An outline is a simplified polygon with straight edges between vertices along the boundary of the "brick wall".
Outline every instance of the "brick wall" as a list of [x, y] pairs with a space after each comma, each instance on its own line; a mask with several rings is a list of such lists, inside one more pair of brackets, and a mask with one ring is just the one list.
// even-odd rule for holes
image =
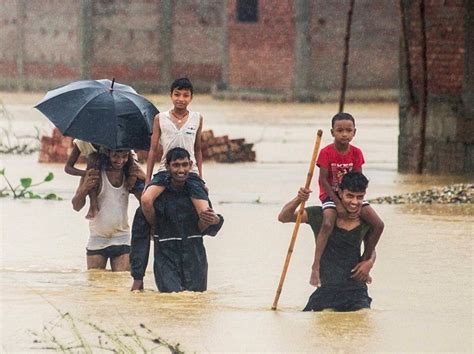
[[[77, 22], [79, 6], [79, 2], [66, 3], [59, 0], [23, 1], [5, 0], [0, 3], [0, 12], [2, 27], [0, 39], [0, 74], [5, 82], [3, 85], [9, 87], [15, 87], [20, 71], [24, 78], [22, 83], [25, 89], [41, 86], [43, 82], [70, 80], [77, 78], [79, 74], [80, 54], [78, 44]], [[54, 9], [54, 16], [51, 16], [51, 9]]]
[[[356, 0], [352, 19], [348, 76], [348, 89], [392, 89], [398, 86], [398, 69], [399, 21], [398, 1], [386, 1]], [[317, 90], [332, 90], [340, 88], [343, 57], [344, 39], [349, 1], [329, 0], [318, 0], [311, 3], [311, 25], [312, 65], [311, 72], [313, 88]]]
[[295, 28], [294, 21], [293, 1], [289, 0], [274, 1], [270, 0], [260, 0], [258, 10], [259, 18], [257, 23], [239, 22], [236, 17], [237, 0], [229, 0], [229, 85], [234, 88], [255, 88], [269, 90], [286, 90], [291, 89], [293, 80]]
[[[21, 86], [21, 81], [25, 82], [24, 89], [48, 89], [70, 81], [81, 79], [82, 34], [81, 29], [81, 1], [71, 0], [43, 0], [39, 1], [17, 0], [1, 0], [0, 5], [0, 23], [2, 27], [0, 34], [0, 87], [13, 89]], [[90, 21], [93, 41], [90, 60], [90, 76], [95, 79], [116, 77], [118, 82], [123, 82], [148, 90], [155, 90], [159, 86], [169, 86], [169, 82], [161, 82], [160, 64], [162, 60], [160, 49], [160, 21], [159, 0], [120, 0], [104, 1], [91, 1], [92, 12]], [[222, 2], [217, 0], [173, 0], [172, 57], [172, 76], [189, 76], [200, 87], [205, 89], [220, 79], [221, 71]], [[20, 19], [22, 10], [25, 15]]]
[[93, 1], [92, 6], [94, 30], [93, 59], [91, 65], [91, 73], [93, 78], [110, 78], [115, 77], [118, 82], [134, 83], [139, 86], [152, 86], [159, 78], [159, 40], [159, 13], [156, 1], [138, 0], [130, 1], [121, 0], [117, 1]]
[[[467, 55], [466, 50], [467, 39], [466, 34], [474, 30], [472, 22], [466, 22], [466, 11], [468, 2], [460, 0], [448, 1], [425, 1], [426, 35], [427, 89], [427, 109], [423, 172], [436, 173], [471, 173], [474, 169], [474, 150], [473, 146], [474, 118], [466, 107], [473, 104], [465, 101], [465, 93], [474, 90], [472, 83], [465, 79], [465, 69], [468, 61], [472, 62], [474, 53]], [[422, 78], [422, 54], [420, 5], [418, 1], [404, 1], [407, 18], [407, 34], [409, 62], [412, 68], [410, 76], [405, 65], [405, 48], [401, 49], [403, 57], [401, 69], [400, 133], [399, 140], [399, 170], [403, 172], [416, 172], [418, 164], [421, 160], [422, 137], [421, 132], [422, 123], [421, 112], [423, 83]], [[414, 103], [410, 101], [408, 81], [410, 77], [413, 84]]]
[[[80, 20], [82, 1], [70, 0], [2, 0], [0, 4], [0, 20], [2, 24], [0, 35], [0, 87], [17, 87], [19, 78], [18, 53], [23, 53], [22, 78], [29, 88], [49, 88], [55, 85], [80, 78], [82, 49]], [[160, 44], [160, 0], [95, 0], [90, 2], [92, 9], [91, 23], [93, 40], [90, 73], [93, 78], [107, 78], [116, 77], [119, 82], [125, 82], [150, 91], [170, 83], [162, 83]], [[227, 0], [228, 30], [228, 82], [231, 88], [259, 89], [287, 93], [293, 89], [295, 72], [295, 0], [258, 0], [259, 18], [257, 23], [243, 23], [236, 20], [237, 0]], [[204, 88], [219, 82], [222, 76], [224, 36], [223, 23], [224, 2], [217, 0], [170, 0], [172, 8], [172, 54], [171, 77], [188, 76]], [[353, 17], [348, 89], [397, 88], [398, 38], [398, 2], [389, 0], [374, 1], [357, 0]], [[339, 90], [348, 1], [336, 0], [309, 0], [311, 59], [307, 74], [310, 78], [310, 89], [320, 91]], [[18, 4], [24, 4], [24, 45], [15, 40], [19, 34]]]
[[216, 83], [220, 80], [221, 74], [222, 36], [224, 33], [222, 30], [222, 12], [225, 11], [223, 2], [218, 0], [208, 0], [204, 1], [188, 0], [175, 0], [173, 12], [173, 61], [172, 73], [173, 77], [187, 76], [193, 79], [193, 82], [204, 85], [211, 83]]

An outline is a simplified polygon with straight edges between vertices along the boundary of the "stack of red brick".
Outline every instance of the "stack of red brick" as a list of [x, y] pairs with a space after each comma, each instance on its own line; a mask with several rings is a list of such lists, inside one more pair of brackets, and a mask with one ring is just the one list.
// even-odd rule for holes
[[[50, 163], [65, 163], [67, 159], [73, 148], [73, 138], [63, 136], [57, 128], [55, 128], [52, 133], [52, 137], [44, 136], [41, 137], [41, 143], [39, 157], [39, 162]], [[82, 155], [78, 163], [85, 163], [85, 159]]]
[[255, 161], [256, 157], [255, 151], [252, 150], [253, 144], [245, 143], [245, 138], [235, 139], [231, 139], [226, 135], [219, 137], [215, 137], [212, 130], [202, 131], [202, 147], [203, 159], [214, 160], [218, 162], [226, 162], [231, 163], [236, 162]]
[[[256, 157], [255, 151], [252, 150], [253, 144], [245, 143], [245, 139], [229, 139], [227, 135], [219, 137], [215, 137], [212, 130], [202, 131], [202, 151], [204, 160], [213, 160], [219, 162], [234, 162], [255, 161]], [[72, 138], [64, 136], [55, 128], [51, 137], [43, 136], [41, 139], [41, 144], [39, 158], [39, 162], [52, 163], [65, 163], [73, 147]], [[147, 151], [138, 151], [137, 153], [140, 160], [142, 161], [146, 160]], [[86, 162], [81, 155], [81, 163]]]

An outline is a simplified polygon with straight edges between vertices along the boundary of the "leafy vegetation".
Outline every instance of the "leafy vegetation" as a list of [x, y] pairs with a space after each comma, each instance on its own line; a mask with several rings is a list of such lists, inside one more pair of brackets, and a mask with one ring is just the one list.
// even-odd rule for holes
[[68, 312], [64, 313], [56, 309], [60, 315], [59, 319], [43, 326], [42, 332], [29, 331], [34, 337], [34, 349], [39, 350], [52, 350], [67, 353], [83, 352], [84, 353], [104, 352], [123, 353], [149, 353], [168, 351], [173, 354], [185, 354], [180, 348], [180, 343], [173, 344], [160, 337], [155, 334], [142, 323], [139, 330], [126, 330], [110, 331], [92, 322], [85, 320], [76, 318]]
[[29, 177], [21, 178], [19, 184], [14, 187], [10, 181], [7, 177], [5, 173], [5, 168], [0, 169], [0, 174], [6, 182], [7, 186], [0, 190], [0, 197], [4, 197], [11, 196], [15, 199], [21, 198], [28, 199], [34, 199], [57, 200], [63, 200], [59, 196], [54, 193], [50, 193], [43, 196], [32, 191], [31, 192], [31, 188], [51, 181], [54, 179], [54, 175], [51, 171], [42, 181], [34, 184], [32, 178]]

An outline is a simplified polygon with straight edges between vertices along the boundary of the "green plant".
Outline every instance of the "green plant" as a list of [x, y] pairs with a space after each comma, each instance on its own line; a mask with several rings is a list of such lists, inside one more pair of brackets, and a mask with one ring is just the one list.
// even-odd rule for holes
[[0, 190], [0, 197], [6, 197], [12, 195], [14, 199], [20, 198], [31, 199], [59, 200], [63, 200], [59, 196], [54, 193], [50, 193], [44, 196], [38, 194], [31, 191], [31, 188], [53, 180], [55, 175], [50, 171], [43, 181], [34, 184], [32, 178], [28, 177], [22, 178], [20, 180], [20, 184], [14, 187], [13, 186], [5, 174], [5, 168], [0, 169], [0, 175], [3, 177], [7, 184], [7, 186]]
[[73, 353], [78, 352], [90, 354], [97, 352], [130, 353], [144, 353], [167, 352], [174, 354], [185, 354], [178, 343], [174, 344], [157, 335], [143, 324], [141, 322], [138, 330], [130, 329], [126, 330], [122, 329], [114, 330], [107, 329], [96, 323], [90, 321], [75, 317], [68, 312], [64, 313], [57, 309], [60, 317], [48, 324], [44, 324], [42, 331], [29, 331], [34, 338], [33, 343], [33, 350], [51, 350], [66, 353]]

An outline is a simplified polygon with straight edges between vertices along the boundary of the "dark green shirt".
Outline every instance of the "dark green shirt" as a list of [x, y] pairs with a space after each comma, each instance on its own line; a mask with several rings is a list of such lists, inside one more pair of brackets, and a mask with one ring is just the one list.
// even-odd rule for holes
[[[320, 267], [320, 277], [322, 288], [331, 288], [339, 290], [345, 290], [367, 288], [365, 282], [356, 281], [351, 278], [351, 270], [360, 262], [361, 256], [361, 244], [368, 233], [370, 226], [362, 220], [360, 225], [349, 231], [339, 228], [335, 226], [328, 239], [326, 247], [321, 258]], [[316, 239], [322, 222], [322, 208], [319, 206], [313, 206], [305, 209], [308, 216], [308, 223], [311, 227]]]

